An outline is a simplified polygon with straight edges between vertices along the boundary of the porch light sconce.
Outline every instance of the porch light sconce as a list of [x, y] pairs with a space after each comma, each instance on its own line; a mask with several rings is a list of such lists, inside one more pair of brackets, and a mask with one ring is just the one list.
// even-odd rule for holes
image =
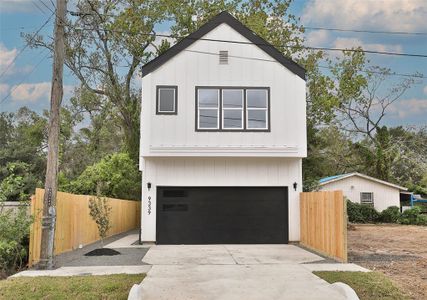
[[297, 182], [294, 182], [293, 185], [294, 190], [296, 191], [297, 189]]
[[152, 189], [151, 188], [151, 182], [148, 182], [147, 185], [148, 190]]

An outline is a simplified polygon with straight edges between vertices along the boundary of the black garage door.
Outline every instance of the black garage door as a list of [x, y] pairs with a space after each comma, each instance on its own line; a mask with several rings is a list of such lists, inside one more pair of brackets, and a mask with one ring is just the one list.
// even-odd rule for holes
[[157, 187], [157, 244], [253, 244], [288, 243], [288, 196], [287, 187]]

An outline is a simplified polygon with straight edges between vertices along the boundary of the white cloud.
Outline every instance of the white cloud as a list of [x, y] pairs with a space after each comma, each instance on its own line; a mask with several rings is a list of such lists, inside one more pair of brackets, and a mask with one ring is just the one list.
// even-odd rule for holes
[[391, 115], [400, 119], [424, 115], [427, 115], [427, 99], [421, 99], [413, 98], [411, 99], [404, 99], [396, 102], [389, 106], [389, 112]]
[[4, 95], [8, 92], [10, 87], [8, 86], [10, 85], [6, 84], [1, 83], [0, 86], [0, 95]]
[[[17, 55], [17, 51], [18, 52], [16, 48], [14, 48], [10, 50], [1, 43], [0, 44], [0, 70], [2, 70], [2, 73], [7, 67], [8, 69], [7, 73], [8, 72], [13, 69], [14, 65], [14, 60]], [[10, 64], [10, 68], [9, 66]]]
[[[12, 91], [11, 96], [14, 101], [31, 102], [35, 102], [41, 99], [48, 101], [50, 100], [51, 82], [41, 82], [39, 83], [27, 83], [12, 87]], [[64, 85], [64, 98], [70, 97], [75, 87], [71, 85]]]
[[22, 84], [18, 86], [14, 87], [11, 95], [13, 100], [17, 101], [30, 102], [35, 102], [43, 97], [46, 98], [50, 95], [50, 82], [43, 82], [41, 83], [30, 83]]
[[387, 30], [390, 31], [407, 31], [424, 30], [427, 26], [427, 2], [423, 0], [366, 0], [362, 1], [358, 0], [339, 0], [335, 1], [315, 0], [309, 0], [306, 5], [303, 12], [302, 20], [304, 24], [328, 25], [342, 28], [357, 29]]
[[334, 47], [339, 48], [344, 48], [348, 49], [352, 48], [361, 47], [365, 50], [379, 51], [384, 52], [384, 51], [401, 53], [402, 51], [402, 46], [397, 44], [393, 45], [388, 44], [372, 43], [365, 43], [360, 40], [356, 38], [349, 38], [337, 37], [333, 43]]
[[311, 46], [321, 46], [330, 39], [330, 36], [328, 32], [323, 30], [317, 30], [319, 31], [314, 30], [316, 31], [312, 31], [307, 34], [306, 35], [307, 44]]

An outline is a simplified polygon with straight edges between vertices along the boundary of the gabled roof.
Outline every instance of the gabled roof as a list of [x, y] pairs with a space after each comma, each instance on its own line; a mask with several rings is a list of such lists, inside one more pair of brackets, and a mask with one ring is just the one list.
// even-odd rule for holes
[[407, 188], [394, 184], [366, 175], [357, 172], [353, 172], [353, 173], [342, 174], [323, 178], [319, 180], [319, 182], [320, 186], [321, 186], [334, 182], [347, 178], [354, 176], [356, 176], [372, 181], [379, 183], [396, 188], [403, 191], [407, 191]]
[[203, 25], [200, 28], [183, 39], [159, 56], [149, 62], [142, 67], [142, 77], [154, 71], [176, 55], [198, 40], [221, 24], [223, 23], [227, 24], [250, 41], [292, 72], [304, 80], [305, 80], [305, 69], [295, 62], [285, 56], [272, 45], [256, 34], [227, 12], [224, 11], [219, 14]]

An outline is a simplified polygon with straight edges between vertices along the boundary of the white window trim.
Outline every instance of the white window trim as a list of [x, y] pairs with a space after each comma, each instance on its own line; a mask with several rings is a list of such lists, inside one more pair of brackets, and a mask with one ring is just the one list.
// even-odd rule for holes
[[[243, 114], [244, 114], [244, 89], [222, 89], [222, 93], [221, 97], [222, 103], [222, 115], [221, 119], [222, 123], [222, 128], [226, 130], [243, 130], [244, 128], [244, 122], [245, 122]], [[240, 91], [241, 93], [242, 98], [241, 99], [241, 108], [233, 107], [235, 108], [224, 108], [224, 91]], [[241, 112], [241, 127], [225, 127], [224, 122], [224, 111], [227, 110], [240, 110]]]
[[[158, 86], [157, 89], [157, 109], [156, 113], [159, 114], [176, 114], [177, 112], [176, 108], [177, 104], [177, 97], [176, 92], [177, 94], [177, 88], [175, 87], [166, 87]], [[161, 90], [172, 90], [173, 92], [173, 109], [172, 111], [166, 110], [161, 110], [160, 107], [161, 107], [160, 102], [160, 98]]]
[[[220, 119], [219, 121], [220, 103], [220, 93], [219, 95], [220, 90], [215, 88], [211, 88], [211, 90], [217, 90], [217, 106], [216, 108], [210, 107], [200, 107], [200, 101], [199, 103], [200, 96], [199, 98], [200, 90], [202, 89], [198, 89], [197, 92], [197, 109], [198, 107], [197, 115], [198, 123], [197, 125], [199, 130], [217, 130], [219, 129]], [[200, 124], [200, 112], [201, 108], [203, 110], [216, 110], [217, 112], [217, 125], [215, 128], [209, 127], [201, 127]], [[210, 89], [208, 88], [204, 89], [206, 90]]]
[[[248, 96], [248, 91], [252, 91], [251, 90], [249, 87], [247, 90], [246, 88], [246, 128], [250, 130], [268, 130], [269, 128], [269, 115], [268, 113], [269, 109], [268, 92], [267, 90], [263, 90], [265, 93], [266, 98], [265, 99], [266, 103], [266, 107], [264, 108], [252, 108], [248, 107], [248, 100], [247, 102]], [[260, 110], [265, 112], [266, 116], [266, 127], [261, 128], [259, 127], [254, 128], [250, 127], [249, 126], [249, 116], [248, 118], [249, 112], [250, 110], [254, 111], [256, 110]], [[254, 90], [261, 90], [259, 89], [251, 89]]]

